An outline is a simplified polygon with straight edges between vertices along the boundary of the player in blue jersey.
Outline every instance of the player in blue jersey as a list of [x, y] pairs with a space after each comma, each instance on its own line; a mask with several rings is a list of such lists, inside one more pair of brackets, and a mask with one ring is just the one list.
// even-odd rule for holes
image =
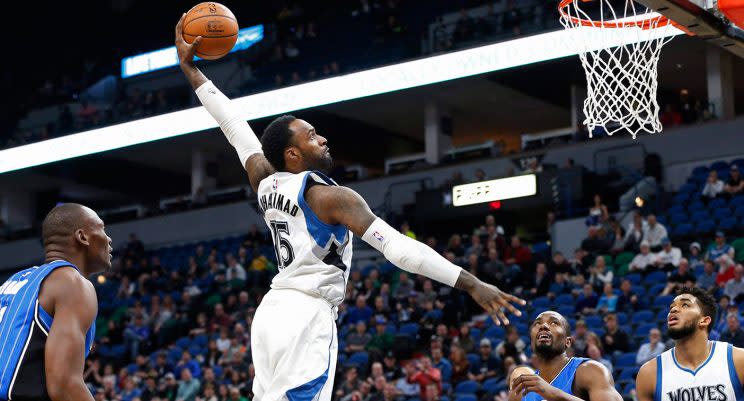
[[509, 395], [509, 401], [567, 401], [581, 400], [622, 401], [622, 396], [616, 391], [611, 374], [601, 363], [585, 358], [569, 357], [565, 352], [572, 342], [569, 322], [560, 314], [553, 311], [547, 311], [540, 314], [531, 325], [530, 332], [531, 345], [535, 357], [534, 361], [537, 374], [517, 376], [512, 382], [512, 390]]
[[0, 287], [0, 400], [24, 401], [28, 400], [75, 401], [95, 400], [83, 381], [84, 362], [94, 340], [97, 299], [93, 284], [85, 277], [111, 268], [111, 240], [105, 232], [103, 222], [93, 210], [78, 204], [69, 203], [57, 206], [48, 213], [42, 225], [42, 233], [46, 263], [17, 272]]

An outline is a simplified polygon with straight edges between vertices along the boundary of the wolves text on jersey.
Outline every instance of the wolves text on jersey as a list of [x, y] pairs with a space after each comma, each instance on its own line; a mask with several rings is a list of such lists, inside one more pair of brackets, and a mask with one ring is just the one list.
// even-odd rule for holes
[[726, 394], [726, 385], [721, 384], [717, 385], [698, 386], [687, 388], [680, 388], [667, 393], [668, 398], [665, 400], [672, 401], [728, 401], [728, 398]]
[[289, 214], [296, 217], [299, 207], [291, 201], [291, 198], [286, 198], [283, 194], [272, 192], [273, 193], [266, 194], [262, 196], [259, 201], [259, 205], [264, 213], [271, 208], [279, 210]]

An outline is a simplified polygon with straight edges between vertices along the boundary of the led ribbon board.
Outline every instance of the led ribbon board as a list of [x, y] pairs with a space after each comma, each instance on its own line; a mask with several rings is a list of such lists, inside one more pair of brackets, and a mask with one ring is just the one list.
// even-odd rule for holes
[[[121, 77], [126, 78], [151, 72], [166, 68], [173, 67], [178, 65], [178, 60], [177, 51], [175, 46], [166, 48], [125, 58], [121, 62]], [[263, 39], [264, 35], [264, 29], [263, 25], [257, 25], [239, 30], [236, 43], [230, 53], [246, 49]], [[196, 57], [197, 61], [200, 58]]]
[[524, 175], [455, 186], [452, 188], [452, 202], [454, 206], [463, 206], [536, 195], [537, 191], [537, 182], [535, 174]]
[[[233, 99], [245, 120], [261, 118], [303, 109], [476, 75], [543, 61], [575, 55], [592, 47], [607, 47], [638, 40], [638, 35], [631, 29], [616, 30], [618, 36], [587, 40], [586, 33], [580, 31], [591, 27], [551, 32], [475, 48], [368, 70]], [[202, 106], [189, 109], [92, 130], [0, 151], [0, 173], [6, 172], [187, 134], [213, 128], [218, 126]], [[660, 29], [654, 34], [669, 36], [683, 34], [678, 29]]]

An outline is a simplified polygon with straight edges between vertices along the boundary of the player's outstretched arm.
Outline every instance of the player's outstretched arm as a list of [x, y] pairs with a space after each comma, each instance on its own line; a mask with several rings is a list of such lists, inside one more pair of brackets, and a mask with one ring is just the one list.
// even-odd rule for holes
[[483, 282], [465, 270], [453, 264], [427, 246], [402, 234], [374, 215], [362, 197], [351, 189], [345, 187], [317, 185], [309, 188], [305, 197], [311, 208], [321, 220], [329, 224], [341, 224], [382, 253], [390, 262], [407, 271], [425, 276], [445, 284], [468, 292], [493, 318], [497, 324], [509, 322], [505, 314], [506, 310], [517, 315], [522, 314], [513, 304], [525, 305], [524, 301], [510, 294], [505, 293], [495, 286]]
[[44, 309], [54, 317], [46, 342], [44, 359], [47, 391], [52, 401], [86, 400], [94, 401], [94, 399], [84, 382], [83, 376], [85, 364], [85, 346], [86, 334], [97, 314], [97, 300], [92, 284], [71, 268], [61, 268], [54, 271], [44, 282], [40, 296], [48, 306]]
[[261, 180], [274, 173], [274, 169], [263, 154], [260, 141], [248, 124], [233, 107], [230, 100], [194, 65], [193, 60], [196, 49], [202, 38], [196, 37], [192, 44], [187, 44], [183, 38], [183, 20], [185, 16], [184, 13], [175, 28], [175, 41], [181, 69], [195, 91], [200, 101], [214, 119], [216, 120], [229, 142], [235, 149], [243, 166], [247, 171], [252, 188], [256, 191]]
[[640, 401], [652, 401], [655, 399], [657, 368], [656, 358], [654, 358], [642, 365], [636, 378], [636, 389], [637, 399]]

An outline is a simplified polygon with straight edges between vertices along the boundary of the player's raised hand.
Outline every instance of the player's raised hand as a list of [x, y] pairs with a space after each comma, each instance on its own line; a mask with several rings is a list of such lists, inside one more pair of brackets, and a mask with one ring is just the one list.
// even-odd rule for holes
[[469, 292], [471, 296], [486, 312], [490, 314], [496, 325], [504, 324], [508, 326], [509, 322], [504, 311], [508, 311], [517, 316], [521, 316], [521, 311], [516, 308], [515, 305], [526, 305], [525, 301], [513, 295], [504, 292], [495, 286], [484, 282], [478, 279], [476, 283]]
[[197, 48], [199, 44], [202, 40], [201, 36], [196, 37], [192, 43], [190, 44], [185, 41], [183, 37], [183, 22], [187, 13], [183, 13], [175, 28], [175, 43], [177, 50], [180, 65], [193, 63], [193, 59]]

